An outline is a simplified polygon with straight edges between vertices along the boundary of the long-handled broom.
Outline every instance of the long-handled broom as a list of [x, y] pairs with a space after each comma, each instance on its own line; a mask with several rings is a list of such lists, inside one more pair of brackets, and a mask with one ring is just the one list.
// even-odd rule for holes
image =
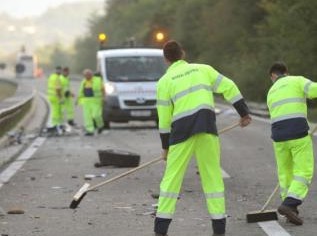
[[251, 212], [246, 215], [247, 222], [250, 223], [254, 223], [262, 221], [266, 221], [277, 220], [278, 218], [276, 210], [266, 210], [266, 209], [268, 205], [271, 201], [275, 195], [279, 188], [279, 184], [277, 184], [275, 188], [263, 206], [260, 210], [260, 211]]
[[70, 205], [70, 208], [73, 209], [77, 208], [77, 207], [81, 201], [87, 193], [88, 192], [97, 189], [97, 188], [107, 184], [121, 178], [134, 172], [145, 167], [160, 161], [163, 160], [162, 157], [160, 157], [145, 163], [139, 166], [121, 174], [114, 177], [108, 180], [92, 186], [91, 187], [89, 183], [85, 183], [74, 196], [72, 201]]
[[[74, 196], [72, 201], [69, 207], [73, 209], [77, 208], [81, 201], [89, 191], [92, 191], [102, 186], [112, 182], [125, 176], [144, 168], [150, 165], [158, 162], [164, 159], [161, 158], [163, 157], [159, 157], [155, 159], [154, 159], [128, 171], [118, 175], [110, 179], [95, 185], [92, 186], [91, 187], [89, 183], [85, 183], [77, 192]], [[235, 123], [219, 131], [219, 134], [223, 133], [236, 127], [239, 126], [239, 123]]]
[[[251, 212], [246, 215], [247, 222], [250, 223], [254, 223], [258, 222], [265, 221], [277, 220], [278, 218], [276, 210], [266, 210], [267, 207], [269, 203], [270, 203], [277, 192], [279, 188], [279, 184], [277, 184], [275, 188], [263, 206], [260, 211]], [[310, 135], [312, 135], [316, 132], [317, 128], [317, 124], [310, 132]]]

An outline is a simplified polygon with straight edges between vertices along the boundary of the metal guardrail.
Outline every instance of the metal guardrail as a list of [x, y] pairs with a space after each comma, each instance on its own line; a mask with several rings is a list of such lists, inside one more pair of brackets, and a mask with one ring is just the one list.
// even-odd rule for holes
[[[17, 123], [29, 109], [35, 96], [36, 92], [32, 87], [27, 84], [22, 82], [20, 83], [11, 80], [9, 81], [17, 84], [17, 89], [14, 95], [9, 97], [6, 99], [0, 102], [0, 137]], [[10, 80], [7, 79], [0, 79], [0, 80], [4, 80], [6, 83]]]

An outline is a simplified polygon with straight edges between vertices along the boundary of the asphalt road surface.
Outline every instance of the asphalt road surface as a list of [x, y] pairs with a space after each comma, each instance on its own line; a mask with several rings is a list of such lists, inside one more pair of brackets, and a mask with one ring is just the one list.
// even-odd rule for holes
[[[157, 163], [107, 185], [87, 194], [76, 210], [68, 209], [74, 195], [85, 182], [96, 184], [130, 169], [126, 168], [102, 167], [97, 169], [93, 164], [98, 161], [98, 150], [116, 148], [135, 152], [141, 154], [141, 164], [158, 157], [161, 151], [159, 136], [154, 122], [134, 122], [127, 124], [116, 124], [108, 131], [93, 137], [85, 137], [81, 131], [58, 137], [39, 137], [14, 165], [22, 167], [6, 183], [0, 183], [0, 205], [2, 212], [0, 219], [0, 235], [19, 236], [54, 236], [58, 235], [73, 236], [133, 236], [153, 235], [153, 218], [151, 214], [157, 202], [150, 194], [159, 192], [159, 185], [164, 169], [164, 162]], [[221, 135], [222, 149], [222, 166], [226, 189], [227, 211], [227, 235], [242, 236], [289, 236], [312, 236], [317, 234], [317, 204], [316, 200], [317, 186], [314, 178], [308, 197], [299, 210], [305, 222], [303, 226], [293, 226], [280, 216], [278, 221], [248, 224], [245, 219], [248, 212], [259, 210], [275, 187], [277, 179], [268, 121], [255, 118], [249, 127], [233, 129]], [[208, 216], [194, 159], [190, 164], [184, 180], [180, 198], [178, 202], [175, 216], [170, 226], [169, 235], [182, 236], [200, 235], [205, 236], [212, 234], [211, 223]], [[229, 107], [222, 107], [222, 112], [216, 117], [219, 130], [237, 121], [239, 116]], [[275, 196], [268, 209], [275, 209], [280, 203], [279, 196]], [[45, 80], [32, 81], [39, 91], [43, 91]], [[24, 214], [6, 214], [7, 211], [16, 208], [24, 210]], [[84, 181], [85, 174], [105, 175]], [[77, 108], [77, 123], [82, 124], [81, 109]], [[2, 172], [10, 168], [9, 164]]]

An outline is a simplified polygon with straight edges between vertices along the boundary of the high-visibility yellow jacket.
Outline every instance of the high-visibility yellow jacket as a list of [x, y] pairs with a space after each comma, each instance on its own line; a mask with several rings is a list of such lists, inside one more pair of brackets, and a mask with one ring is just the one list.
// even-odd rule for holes
[[63, 93], [64, 94], [68, 91], [69, 94], [70, 90], [70, 83], [69, 78], [63, 75], [60, 76], [61, 82]]
[[274, 83], [270, 89], [267, 96], [267, 103], [270, 113], [271, 123], [272, 139], [277, 142], [295, 139], [305, 137], [308, 133], [309, 127], [307, 121], [307, 109], [306, 98], [312, 99], [317, 97], [317, 84], [302, 76], [287, 76], [285, 75], [278, 78]]
[[217, 135], [215, 108], [213, 93], [218, 93], [223, 94], [224, 98], [231, 103], [242, 117], [250, 113], [238, 88], [233, 81], [222, 75], [209, 65], [199, 64], [190, 64], [183, 60], [180, 60], [173, 63], [168, 69], [163, 77], [158, 81], [157, 88], [157, 108], [159, 119], [159, 129], [162, 142], [162, 146], [165, 150], [170, 145], [179, 143], [198, 133], [209, 133]]
[[58, 89], [62, 89], [61, 78], [60, 80], [60, 75], [54, 73], [50, 75], [48, 79], [47, 94], [48, 97], [58, 97], [57, 91]]
[[81, 82], [79, 92], [79, 99], [86, 98], [94, 98], [99, 99], [103, 98], [104, 88], [102, 79], [99, 77], [94, 76], [89, 80], [85, 79]]

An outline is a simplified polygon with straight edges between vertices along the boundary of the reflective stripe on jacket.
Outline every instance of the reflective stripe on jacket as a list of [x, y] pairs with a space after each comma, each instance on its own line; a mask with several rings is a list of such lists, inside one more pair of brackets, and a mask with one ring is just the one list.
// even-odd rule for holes
[[157, 107], [159, 118], [159, 129], [161, 136], [163, 149], [167, 149], [169, 145], [178, 143], [184, 141], [196, 133], [209, 133], [217, 135], [215, 108], [213, 93], [218, 93], [222, 94], [226, 100], [234, 104], [240, 115], [244, 116], [249, 113], [242, 96], [239, 90], [233, 81], [222, 75], [210, 66], [202, 64], [190, 64], [183, 60], [179, 60], [171, 65], [164, 76], [160, 79], [157, 85]]
[[309, 127], [307, 121], [307, 109], [306, 98], [310, 99], [317, 97], [317, 83], [315, 83], [302, 76], [284, 76], [279, 78], [278, 78], [270, 89], [267, 96], [267, 104], [269, 109], [272, 127], [271, 126], [272, 138], [275, 142], [301, 138], [308, 134]]

